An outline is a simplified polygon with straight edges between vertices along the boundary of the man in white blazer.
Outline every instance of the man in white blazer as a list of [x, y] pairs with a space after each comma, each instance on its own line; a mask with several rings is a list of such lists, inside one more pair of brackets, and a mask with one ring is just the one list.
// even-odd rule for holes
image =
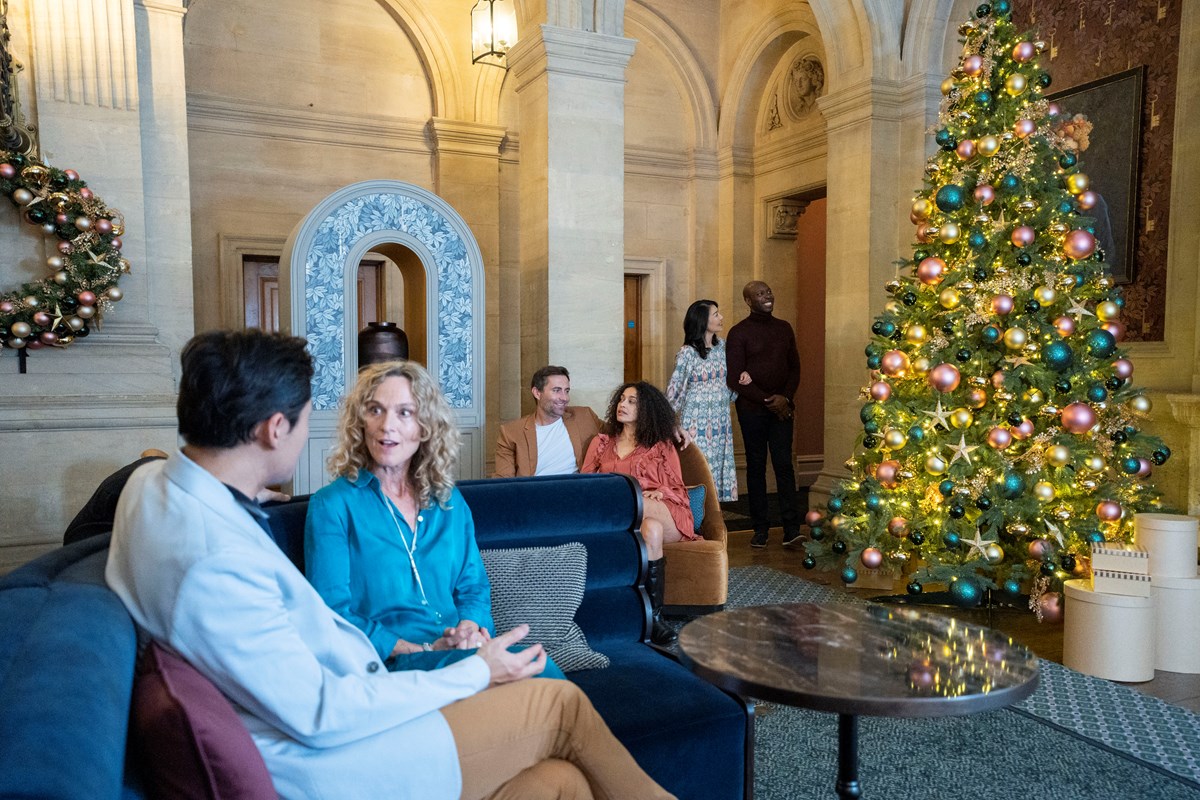
[[439, 670], [388, 672], [363, 632], [333, 612], [266, 533], [264, 513], [252, 499], [263, 488], [289, 479], [308, 435], [312, 367], [302, 339], [251, 331], [201, 333], [184, 348], [178, 411], [183, 450], [136, 470], [119, 501], [105, 579], [146, 635], [184, 657], [236, 704], [283, 798], [352, 798], [563, 797], [668, 797], [634, 762], [575, 686], [568, 681], [524, 680], [541, 672], [546, 656], [538, 644], [515, 654], [506, 649], [527, 633], [525, 626], [486, 643], [476, 655]]

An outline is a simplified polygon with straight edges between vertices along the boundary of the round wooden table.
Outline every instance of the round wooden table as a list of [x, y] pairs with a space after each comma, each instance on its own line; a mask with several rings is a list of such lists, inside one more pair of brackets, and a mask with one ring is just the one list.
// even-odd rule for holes
[[849, 604], [841, 605], [789, 604], [736, 609], [705, 616], [686, 625], [678, 638], [683, 661], [696, 673], [721, 688], [736, 694], [839, 715], [837, 796], [858, 799], [863, 793], [858, 777], [858, 716], [929, 717], [970, 714], [1004, 707], [1027, 697], [1038, 685], [1038, 663], [1035, 655], [1003, 633], [912, 608]]

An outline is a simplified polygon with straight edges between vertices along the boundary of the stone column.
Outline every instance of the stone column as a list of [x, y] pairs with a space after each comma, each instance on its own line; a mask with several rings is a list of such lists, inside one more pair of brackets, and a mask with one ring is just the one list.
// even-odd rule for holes
[[852, 454], [855, 439], [860, 431], [858, 393], [868, 377], [863, 349], [868, 341], [871, 321], [882, 309], [887, 299], [883, 286], [894, 273], [900, 222], [907, 224], [904, 201], [911, 190], [895, 181], [899, 172], [902, 99], [899, 85], [877, 79], [859, 83], [820, 98], [818, 102], [826, 122], [828, 149], [826, 335], [824, 466], [813, 488], [814, 501], [824, 502], [835, 480], [847, 474], [844, 462]]
[[504, 127], [436, 118], [428, 126], [434, 148], [434, 172], [435, 192], [449, 203], [467, 222], [480, 248], [484, 264], [486, 313], [485, 334], [487, 346], [483, 348], [486, 382], [485, 474], [490, 475], [494, 461], [494, 448], [500, 421], [500, 296], [500, 148], [505, 136]]
[[573, 397], [578, 404], [602, 407], [623, 375], [622, 289], [624, 256], [624, 108], [625, 70], [636, 42], [624, 37], [543, 25], [527, 32], [508, 56], [519, 96], [521, 125], [520, 168], [521, 372], [526, 375], [545, 363], [562, 364], [572, 371]]

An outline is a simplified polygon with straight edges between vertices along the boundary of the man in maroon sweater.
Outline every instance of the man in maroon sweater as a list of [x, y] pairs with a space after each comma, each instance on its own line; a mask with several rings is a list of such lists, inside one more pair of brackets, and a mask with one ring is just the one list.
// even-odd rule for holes
[[[766, 460], [769, 451], [775, 475], [784, 533], [783, 547], [802, 547], [799, 530], [800, 522], [796, 501], [795, 478], [792, 453], [794, 396], [800, 380], [800, 364], [793, 330], [789, 323], [773, 317], [774, 297], [770, 287], [762, 281], [752, 281], [743, 288], [743, 295], [751, 314], [732, 328], [727, 337], [727, 381], [730, 389], [738, 393], [736, 407], [747, 459], [747, 489], [754, 532], [750, 547], [763, 548], [767, 546], [769, 525], [766, 489]], [[739, 385], [738, 378], [744, 371], [750, 375], [751, 384]]]

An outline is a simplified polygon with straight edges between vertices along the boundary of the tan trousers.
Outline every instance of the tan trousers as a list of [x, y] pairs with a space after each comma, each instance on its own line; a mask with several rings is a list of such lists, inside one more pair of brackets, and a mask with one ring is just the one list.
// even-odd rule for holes
[[665, 800], [673, 797], [652, 781], [611, 733], [582, 691], [568, 680], [530, 679], [492, 688], [441, 709], [456, 742], [463, 779], [462, 800], [631, 800]]

